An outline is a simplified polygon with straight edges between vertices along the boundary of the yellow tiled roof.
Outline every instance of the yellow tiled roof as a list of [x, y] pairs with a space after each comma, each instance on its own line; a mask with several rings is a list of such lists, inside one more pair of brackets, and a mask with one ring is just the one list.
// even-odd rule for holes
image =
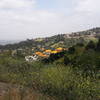
[[59, 52], [55, 51], [57, 50], [50, 52], [54, 54], [55, 54]]
[[43, 54], [44, 55], [39, 55], [42, 57], [49, 57], [47, 55]]
[[53, 51], [51, 50], [45, 50], [45, 52], [50, 53]]
[[60, 47], [55, 50], [62, 50], [64, 49]]
[[41, 48], [41, 50], [45, 50], [45, 48]]
[[36, 52], [35, 54], [41, 57], [47, 57], [47, 55], [46, 55], [41, 52]]
[[39, 55], [43, 53], [40, 52], [36, 52], [35, 54]]

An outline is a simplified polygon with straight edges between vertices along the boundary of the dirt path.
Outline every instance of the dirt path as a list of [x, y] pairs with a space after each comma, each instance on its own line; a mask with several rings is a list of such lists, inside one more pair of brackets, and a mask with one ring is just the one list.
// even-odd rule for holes
[[44, 96], [39, 93], [33, 92], [35, 91], [28, 89], [24, 89], [22, 92], [20, 88], [21, 87], [19, 87], [15, 85], [11, 85], [6, 83], [0, 82], [0, 100], [55, 100], [49, 97], [45, 96]]

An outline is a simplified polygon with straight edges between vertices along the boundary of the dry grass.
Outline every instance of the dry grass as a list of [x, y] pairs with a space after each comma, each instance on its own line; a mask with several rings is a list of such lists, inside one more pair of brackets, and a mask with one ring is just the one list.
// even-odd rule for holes
[[54, 99], [48, 96], [43, 95], [30, 89], [27, 89], [27, 88], [22, 91], [21, 90], [20, 88], [15, 86], [11, 86], [7, 84], [3, 83], [0, 83], [0, 100], [54, 100]]

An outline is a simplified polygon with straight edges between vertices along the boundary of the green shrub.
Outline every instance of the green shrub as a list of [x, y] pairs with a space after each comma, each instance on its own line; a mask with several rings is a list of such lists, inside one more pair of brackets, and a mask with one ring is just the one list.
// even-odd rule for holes
[[67, 68], [59, 66], [60, 67], [51, 67], [42, 69], [40, 73], [39, 73], [37, 78], [36, 83], [35, 83], [39, 91], [40, 90], [42, 93], [47, 94], [52, 96], [56, 96], [59, 100], [67, 100], [65, 99], [70, 100], [98, 100], [99, 98], [99, 93], [100, 93], [98, 88], [99, 84], [94, 81], [95, 82], [91, 81], [90, 77], [89, 79], [87, 79], [83, 78], [80, 74], [80, 77], [79, 75], [75, 75], [75, 74], [71, 68], [69, 67]]

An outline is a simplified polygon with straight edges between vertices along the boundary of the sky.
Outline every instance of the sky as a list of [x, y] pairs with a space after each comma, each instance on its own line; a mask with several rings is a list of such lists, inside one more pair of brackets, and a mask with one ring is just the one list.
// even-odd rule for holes
[[95, 27], [99, 27], [100, 25], [100, 0], [0, 0], [0, 40], [21, 40], [30, 38], [45, 37], [54, 35], [58, 34], [67, 33], [89, 29]]

